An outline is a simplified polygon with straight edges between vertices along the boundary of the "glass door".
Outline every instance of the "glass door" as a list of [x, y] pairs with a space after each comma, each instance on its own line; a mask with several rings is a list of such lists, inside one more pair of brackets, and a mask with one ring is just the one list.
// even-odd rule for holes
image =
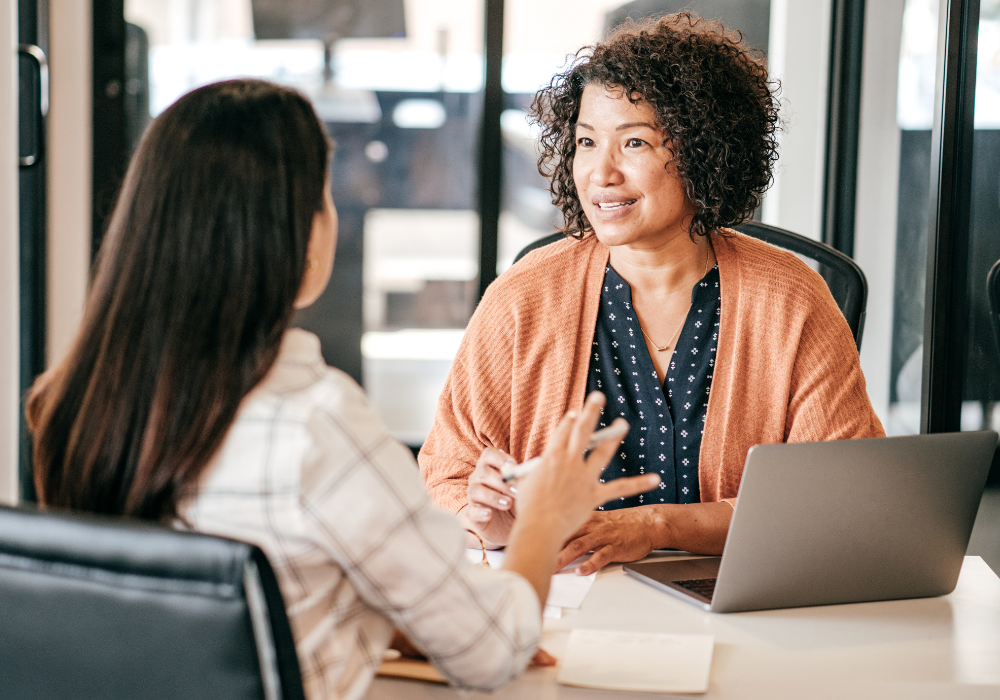
[[340, 219], [335, 270], [326, 291], [316, 304], [298, 314], [295, 323], [319, 335], [325, 360], [363, 384], [382, 419], [396, 437], [414, 446], [423, 443], [449, 365], [477, 299], [479, 247], [476, 160], [482, 110], [484, 0], [351, 0], [291, 4], [280, 0], [125, 0], [125, 118], [130, 150], [149, 121], [181, 95], [202, 84], [235, 77], [258, 76], [297, 88], [309, 97], [336, 144], [330, 179]]

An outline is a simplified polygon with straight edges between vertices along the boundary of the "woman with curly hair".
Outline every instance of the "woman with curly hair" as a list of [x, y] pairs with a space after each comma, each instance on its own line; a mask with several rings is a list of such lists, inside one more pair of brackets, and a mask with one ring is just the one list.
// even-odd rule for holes
[[564, 212], [566, 240], [533, 251], [490, 286], [471, 321], [440, 399], [435, 422], [419, 459], [424, 478], [437, 503], [454, 511], [493, 547], [505, 546], [516, 513], [517, 489], [501, 480], [499, 468], [540, 454], [560, 415], [581, 405], [588, 391], [602, 391], [609, 399], [600, 425], [622, 416], [632, 428], [603, 475], [604, 480], [656, 472], [662, 482], [649, 492], [604, 505], [566, 544], [556, 565], [561, 566], [590, 551], [595, 554], [576, 571], [587, 575], [606, 563], [638, 560], [657, 547], [718, 554], [724, 546], [748, 448], [755, 444], [873, 437], [885, 434], [869, 403], [852, 334], [822, 278], [795, 256], [727, 228], [748, 220], [759, 205], [776, 159], [777, 100], [763, 61], [721, 25], [683, 13], [623, 27], [592, 48], [536, 95], [532, 114], [542, 127], [540, 171], [550, 178], [553, 201]]

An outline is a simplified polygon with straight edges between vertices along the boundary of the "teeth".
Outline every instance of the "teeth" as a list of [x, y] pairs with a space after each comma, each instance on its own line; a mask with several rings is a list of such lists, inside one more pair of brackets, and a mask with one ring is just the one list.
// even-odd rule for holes
[[631, 204], [636, 200], [631, 200], [626, 202], [609, 202], [599, 203], [599, 207], [603, 210], [608, 210], [615, 209]]

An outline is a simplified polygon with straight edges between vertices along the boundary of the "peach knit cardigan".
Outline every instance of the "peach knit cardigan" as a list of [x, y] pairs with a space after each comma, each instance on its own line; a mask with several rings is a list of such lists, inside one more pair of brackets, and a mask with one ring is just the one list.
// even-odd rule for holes
[[[701, 445], [699, 479], [702, 502], [736, 499], [747, 450], [755, 444], [830, 440], [884, 436], [884, 431], [871, 406], [852, 333], [822, 278], [794, 255], [744, 235], [729, 231], [712, 237], [721, 283], [721, 317], [716, 362]], [[484, 446], [505, 450], [519, 462], [540, 454], [559, 419], [569, 408], [581, 408], [585, 395], [592, 341], [609, 250], [592, 235], [579, 241], [567, 239], [532, 252], [491, 284], [470, 322], [441, 394], [433, 427], [419, 455], [420, 468], [429, 491], [439, 506], [456, 512], [466, 504], [467, 481]]]

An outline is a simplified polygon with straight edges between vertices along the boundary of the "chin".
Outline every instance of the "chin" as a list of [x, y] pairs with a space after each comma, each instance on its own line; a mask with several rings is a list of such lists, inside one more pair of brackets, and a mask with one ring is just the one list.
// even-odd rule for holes
[[597, 238], [602, 244], [608, 247], [620, 246], [637, 242], [643, 238], [641, 234], [632, 229], [618, 226], [610, 226], [606, 224], [600, 224], [596, 225], [592, 224], [592, 227]]

